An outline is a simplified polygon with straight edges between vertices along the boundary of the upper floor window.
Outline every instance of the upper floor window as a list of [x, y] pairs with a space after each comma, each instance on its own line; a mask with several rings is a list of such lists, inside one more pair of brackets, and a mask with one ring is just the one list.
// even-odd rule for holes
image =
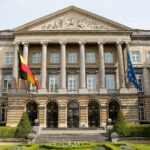
[[132, 62], [135, 63], [139, 63], [140, 61], [140, 53], [137, 51], [133, 51], [132, 54]]
[[35, 52], [34, 54], [33, 52], [33, 56], [32, 63], [35, 64], [40, 64], [41, 62], [41, 53], [39, 53]]
[[112, 91], [116, 89], [115, 80], [115, 74], [106, 74], [106, 86], [107, 90], [111, 90], [109, 91], [113, 90]]
[[57, 74], [52, 74], [50, 75], [49, 76], [49, 91], [52, 92], [56, 92], [58, 90], [59, 84], [59, 75]]
[[143, 74], [139, 73], [134, 74], [136, 75], [136, 77], [139, 87], [139, 91], [142, 91], [142, 75]]
[[150, 64], [150, 52], [148, 52], [148, 64]]
[[59, 62], [59, 53], [55, 52], [51, 52], [53, 53], [50, 53], [50, 63], [53, 64], [58, 64]]
[[71, 91], [76, 91], [78, 88], [78, 75], [76, 74], [72, 74], [68, 75], [68, 90]]
[[4, 75], [3, 78], [3, 92], [8, 92], [8, 91], [11, 87], [12, 75], [10, 74], [6, 74], [8, 75]]
[[86, 55], [86, 63], [95, 63], [95, 53], [93, 52], [87, 52]]
[[96, 86], [97, 78], [96, 74], [87, 74], [87, 89], [90, 91], [95, 91], [96, 90]]
[[111, 52], [105, 52], [105, 63], [108, 64], [112, 64], [113, 62], [113, 53]]
[[73, 64], [77, 63], [77, 53], [75, 52], [69, 52], [68, 55], [68, 63]]
[[9, 64], [7, 65], [12, 64], [13, 64], [14, 58], [14, 53], [12, 52], [7, 52], [6, 55], [6, 64]]
[[139, 106], [139, 116], [140, 120], [145, 120], [145, 110], [144, 103], [140, 103]]
[[[39, 74], [35, 74], [34, 76], [36, 81], [37, 81], [39, 88], [40, 86], [40, 75]], [[36, 86], [31, 83], [30, 86], [30, 91], [35, 91], [33, 92], [37, 91], [37, 90]]]

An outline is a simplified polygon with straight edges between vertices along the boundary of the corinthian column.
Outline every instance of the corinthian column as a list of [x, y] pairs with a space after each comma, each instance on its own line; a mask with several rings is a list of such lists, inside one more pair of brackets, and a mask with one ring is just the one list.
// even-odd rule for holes
[[23, 42], [22, 44], [24, 45], [23, 52], [23, 57], [27, 64], [28, 62], [28, 50], [29, 42]]
[[122, 45], [119, 43], [117, 43], [117, 48], [118, 58], [118, 62], [119, 76], [119, 81], [120, 89], [120, 93], [127, 93], [127, 90], [125, 86], [125, 80], [124, 65], [123, 60]]
[[80, 86], [79, 93], [83, 94], [87, 92], [86, 85], [86, 80], [85, 75], [86, 77], [85, 68], [85, 43], [83, 42], [79, 42], [80, 46]]
[[66, 87], [66, 43], [64, 42], [60, 42], [61, 46], [61, 57], [60, 72], [60, 89], [57, 91], [61, 94], [65, 94], [67, 92]]
[[105, 84], [105, 70], [104, 55], [104, 48], [103, 43], [99, 42], [98, 41], [99, 53], [99, 66], [100, 80], [100, 86], [99, 93], [107, 93], [106, 87]]
[[40, 89], [38, 90], [39, 94], [43, 94], [47, 93], [46, 82], [47, 68], [46, 64], [47, 62], [47, 48], [48, 42], [44, 41], [41, 42], [42, 46], [42, 52], [41, 67], [40, 82]]
[[14, 59], [13, 68], [12, 75], [12, 79], [11, 88], [9, 92], [9, 94], [16, 94], [17, 90], [18, 86], [17, 88], [18, 84], [18, 58], [19, 44], [21, 43], [17, 42], [15, 43], [13, 44], [15, 44]]

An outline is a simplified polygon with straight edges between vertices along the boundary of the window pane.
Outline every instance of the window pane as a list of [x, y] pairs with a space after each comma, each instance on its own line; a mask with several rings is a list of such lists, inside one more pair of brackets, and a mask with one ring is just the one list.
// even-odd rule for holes
[[6, 59], [5, 57], [6, 63], [7, 64], [13, 64], [14, 57], [14, 53], [12, 52], [7, 52], [6, 55]]
[[[34, 76], [37, 82], [39, 87], [40, 87], [40, 75], [37, 74], [35, 75]], [[30, 91], [37, 91], [37, 89], [35, 85], [31, 84], [30, 85]]]
[[33, 53], [33, 57], [32, 62], [34, 64], [40, 64], [41, 62], [41, 53]]
[[111, 52], [105, 52], [105, 63], [113, 63], [113, 53]]
[[75, 52], [69, 52], [68, 55], [68, 63], [72, 63], [73, 64], [77, 63], [77, 53]]
[[139, 52], [135, 51], [136, 52], [132, 52], [132, 62], [135, 63], [139, 63], [140, 61], [140, 56]]
[[4, 92], [8, 92], [11, 87], [12, 77], [12, 75], [10, 74], [8, 75], [4, 75], [3, 78], [3, 90]]
[[150, 65], [150, 52], [148, 52], [148, 62]]
[[54, 64], [58, 64], [59, 62], [59, 53], [57, 53], [53, 52], [55, 53], [50, 53], [50, 63]]
[[96, 81], [97, 79], [96, 74], [87, 74], [87, 89], [90, 91], [95, 91], [96, 89]]
[[136, 78], [140, 88], [139, 91], [142, 91], [142, 74], [137, 74], [136, 72], [135, 76], [136, 74]]
[[49, 91], [54, 92], [56, 92], [58, 90], [59, 82], [59, 75], [49, 75]]
[[139, 106], [139, 114], [140, 120], [145, 120], [145, 108], [143, 103], [140, 103]]
[[86, 55], [86, 63], [95, 63], [95, 53], [93, 52], [87, 52]]
[[115, 75], [113, 74], [106, 74], [106, 88], [109, 90], [115, 90]]
[[78, 88], [78, 75], [68, 75], [68, 90], [71, 91], [76, 91]]

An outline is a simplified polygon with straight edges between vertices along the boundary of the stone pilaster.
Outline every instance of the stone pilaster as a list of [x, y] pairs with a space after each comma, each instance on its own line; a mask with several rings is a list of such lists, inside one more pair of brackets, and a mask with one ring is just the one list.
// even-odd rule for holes
[[143, 87], [144, 95], [150, 95], [150, 81], [149, 80], [150, 74], [147, 68], [145, 67], [143, 70]]
[[66, 43], [64, 42], [60, 42], [61, 46], [61, 57], [60, 72], [60, 89], [58, 89], [58, 93], [63, 94], [67, 93], [66, 86]]
[[98, 41], [99, 55], [99, 66], [100, 80], [100, 87], [99, 92], [100, 94], [105, 93], [107, 93], [107, 90], [105, 84], [105, 70], [104, 55], [104, 48], [103, 43], [99, 42]]
[[86, 93], [87, 93], [86, 84], [86, 80], [85, 75], [86, 77], [85, 64], [85, 43], [83, 42], [79, 42], [80, 46], [80, 86], [79, 93], [83, 94]]
[[123, 58], [122, 45], [119, 43], [117, 43], [117, 47], [118, 61], [119, 76], [120, 93], [128, 93], [128, 91], [125, 86], [125, 80], [124, 67]]
[[16, 94], [18, 86], [18, 58], [19, 44], [21, 43], [17, 42], [13, 44], [15, 44], [14, 59], [13, 68], [12, 74], [12, 78], [11, 89], [9, 90], [9, 94]]
[[40, 82], [40, 89], [38, 91], [39, 94], [43, 94], [47, 93], [46, 83], [47, 69], [47, 65], [46, 67], [47, 61], [47, 48], [48, 42], [44, 41], [41, 42], [42, 46], [42, 52], [41, 67]]

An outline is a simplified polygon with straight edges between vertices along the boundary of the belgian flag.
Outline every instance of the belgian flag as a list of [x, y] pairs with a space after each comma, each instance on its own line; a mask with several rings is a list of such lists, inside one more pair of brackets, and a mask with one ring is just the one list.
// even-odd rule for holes
[[19, 73], [19, 78], [20, 78], [27, 81], [27, 82], [31, 83], [37, 87], [37, 89], [39, 89], [38, 84], [30, 70], [28, 66], [27, 65], [27, 64], [22, 55], [20, 55], [19, 51], [18, 54], [18, 62], [19, 68], [18, 66], [19, 70], [18, 69]]

